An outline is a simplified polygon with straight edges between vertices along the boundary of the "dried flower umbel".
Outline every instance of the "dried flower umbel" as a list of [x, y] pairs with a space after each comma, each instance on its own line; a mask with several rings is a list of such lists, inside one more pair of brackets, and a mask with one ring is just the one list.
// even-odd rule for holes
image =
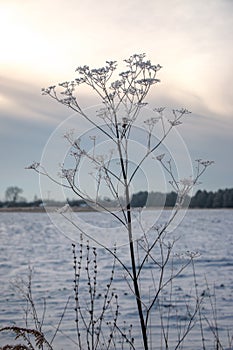
[[[145, 133], [145, 145], [143, 153], [134, 168], [130, 169], [129, 146], [132, 131], [142, 112], [148, 105], [146, 98], [152, 86], [156, 85], [161, 81], [156, 77], [162, 67], [158, 64], [153, 64], [147, 59], [145, 54], [134, 54], [124, 61], [126, 65], [126, 70], [120, 73], [114, 78], [117, 68], [117, 61], [107, 61], [104, 67], [93, 69], [86, 65], [76, 68], [77, 77], [70, 81], [66, 81], [58, 85], [42, 89], [42, 94], [48, 96], [71, 109], [90, 123], [90, 127], [94, 127], [95, 133], [89, 134], [88, 139], [92, 144], [91, 151], [85, 148], [86, 143], [73, 130], [64, 135], [70, 146], [70, 155], [73, 161], [73, 167], [68, 167], [62, 162], [59, 174], [62, 186], [72, 190], [77, 196], [96, 208], [104, 210], [111, 215], [122, 225], [122, 231], [126, 233], [129, 249], [130, 264], [119, 258], [115, 250], [110, 248], [94, 239], [92, 241], [103, 248], [114, 257], [116, 263], [122, 268], [125, 281], [134, 298], [141, 331], [142, 344], [137, 347], [130, 336], [128, 343], [130, 348], [141, 348], [149, 350], [150, 334], [150, 322], [151, 314], [157, 310], [154, 306], [159, 304], [160, 297], [167, 286], [172, 286], [172, 282], [184, 268], [183, 266], [177, 271], [172, 270], [168, 277], [165, 273], [170, 266], [171, 254], [175, 242], [167, 242], [166, 238], [168, 229], [182, 207], [186, 197], [194, 186], [198, 184], [200, 177], [212, 161], [197, 160], [196, 174], [179, 179], [174, 175], [172, 160], [165, 161], [166, 153], [157, 151], [173, 128], [179, 127], [190, 112], [184, 108], [172, 110], [167, 118], [167, 111], [164, 107], [154, 108], [151, 115], [146, 117], [142, 123], [142, 127]], [[155, 159], [170, 176], [170, 184], [177, 195], [177, 201], [170, 218], [164, 224], [153, 224], [148, 230], [142, 227], [139, 219], [138, 223], [143, 235], [140, 239], [135, 239], [133, 224], [133, 212], [131, 204], [131, 187], [142, 165], [150, 157]], [[96, 113], [96, 118], [91, 117], [81, 106], [78, 91], [82, 85], [89, 87], [100, 99], [102, 106]], [[89, 309], [90, 325], [95, 328], [96, 323], [93, 306], [96, 296], [96, 283], [95, 250], [93, 260], [88, 256], [86, 269], [88, 273], [89, 293], [92, 303]], [[93, 197], [84, 190], [78, 180], [80, 165], [85, 157], [92, 166], [91, 176], [95, 183], [96, 193]], [[80, 334], [79, 319], [85, 320], [79, 297], [79, 291], [81, 259], [78, 266], [75, 250], [73, 246], [75, 277], [76, 323]], [[114, 294], [116, 299], [116, 308], [113, 314], [113, 323], [107, 323], [111, 330], [108, 345], [113, 343], [113, 335], [116, 329], [122, 334], [126, 334], [117, 324], [119, 298]], [[195, 317], [200, 306], [198, 302], [189, 322], [178, 342], [177, 348], [181, 345], [195, 322]], [[153, 289], [153, 295], [148, 297], [145, 292], [149, 290], [142, 277], [144, 270], [151, 266], [151, 277]], [[89, 234], [81, 229], [70, 217], [70, 208], [66, 206], [58, 211], [69, 221], [86, 237], [90, 238]], [[112, 210], [101, 198], [101, 187], [103, 183], [108, 190], [116, 210]], [[55, 184], [60, 182], [56, 179], [52, 178], [44, 168], [38, 163], [34, 162], [29, 168], [50, 178]], [[103, 137], [108, 140], [111, 145], [100, 154], [98, 150], [98, 137]], [[168, 348], [168, 336], [162, 323], [162, 343]], [[97, 333], [88, 328], [88, 336], [95, 337]], [[188, 260], [192, 262], [195, 256], [190, 255]], [[107, 296], [106, 300], [112, 302], [111, 297]], [[152, 137], [159, 130], [157, 138]], [[112, 274], [110, 284], [114, 278]], [[152, 231], [154, 235], [148, 235]], [[94, 266], [90, 268], [92, 261]], [[110, 349], [110, 345], [105, 348]]]

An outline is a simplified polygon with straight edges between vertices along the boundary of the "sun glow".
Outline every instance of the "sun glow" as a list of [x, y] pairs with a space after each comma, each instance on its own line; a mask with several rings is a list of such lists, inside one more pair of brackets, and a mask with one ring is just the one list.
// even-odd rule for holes
[[28, 43], [32, 37], [31, 33], [23, 24], [23, 18], [22, 22], [18, 20], [22, 16], [16, 16], [16, 13], [9, 8], [5, 7], [5, 8], [1, 9], [0, 18], [0, 30], [2, 34], [1, 41], [2, 52], [1, 53], [1, 61], [5, 63], [10, 63], [16, 61], [14, 60], [20, 61], [24, 60], [27, 55], [30, 51], [30, 47], [27, 47], [26, 42]]
[[55, 54], [53, 45], [46, 40], [44, 36], [46, 34], [42, 31], [39, 31], [37, 27], [32, 22], [29, 16], [25, 13], [17, 6], [9, 6], [1, 7], [0, 18], [1, 46], [0, 64], [4, 68], [4, 72], [8, 72], [10, 71], [16, 76], [27, 76], [33, 72], [35, 78], [35, 75], [39, 75], [44, 68], [44, 62], [47, 62], [49, 67], [50, 62], [54, 59]]

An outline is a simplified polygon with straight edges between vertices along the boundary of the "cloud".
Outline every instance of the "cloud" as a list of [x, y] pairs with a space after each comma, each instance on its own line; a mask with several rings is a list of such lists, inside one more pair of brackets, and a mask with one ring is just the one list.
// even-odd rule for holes
[[[174, 0], [149, 0], [145, 2], [138, 0], [113, 1], [103, 0], [99, 1], [91, 0], [82, 1], [70, 0], [68, 6], [66, 0], [57, 0], [55, 4], [46, 0], [36, 1], [22, 0], [19, 5], [18, 0], [2, 0], [0, 5], [1, 9], [0, 28], [2, 35], [0, 65], [0, 101], [1, 135], [6, 136], [2, 140], [6, 146], [8, 134], [11, 141], [15, 136], [18, 151], [32, 148], [33, 141], [38, 140], [37, 147], [41, 147], [42, 142], [59, 123], [70, 115], [71, 111], [48, 98], [40, 95], [41, 88], [66, 80], [71, 80], [76, 77], [75, 68], [80, 65], [88, 64], [93, 67], [103, 66], [106, 59], [118, 60], [120, 69], [124, 69], [122, 60], [134, 53], [146, 52], [148, 58], [154, 63], [159, 63], [164, 67], [157, 76], [162, 80], [152, 91], [149, 100], [152, 106], [185, 107], [193, 111], [194, 117], [183, 126], [187, 143], [191, 142], [190, 150], [194, 155], [203, 149], [203, 154], [216, 153], [222, 167], [228, 168], [228, 174], [231, 174], [227, 161], [227, 154], [231, 145], [230, 129], [232, 131], [233, 97], [232, 81], [233, 77], [233, 56], [232, 37], [233, 19], [232, 14], [233, 2], [226, 0], [198, 0], [194, 1]], [[92, 106], [98, 103], [91, 92], [81, 87], [79, 95], [83, 107]], [[20, 146], [25, 138], [25, 129], [28, 134], [24, 146]], [[220, 183], [219, 172], [213, 181]], [[221, 140], [221, 148], [215, 140]], [[221, 157], [220, 147], [225, 155]]]
[[[2, 127], [4, 124], [4, 120], [15, 120], [33, 123], [43, 123], [54, 126], [71, 114], [73, 113], [70, 110], [49, 98], [41, 95], [41, 88], [38, 84], [28, 81], [18, 80], [3, 76], [0, 76], [0, 99], [1, 103], [0, 108], [0, 119], [2, 119]], [[87, 102], [86, 96], [81, 93], [80, 96], [81, 100], [83, 99], [84, 107]]]
[[[164, 68], [160, 75], [162, 80], [160, 95], [167, 94], [179, 100], [184, 100], [191, 104], [191, 109], [200, 100], [207, 110], [227, 116], [232, 114], [232, 89], [227, 89], [233, 78], [233, 58], [232, 37], [233, 19], [231, 15], [233, 7], [232, 2], [226, 0], [190, 1], [147, 1], [146, 4], [138, 0], [119, 1], [110, 3], [106, 0], [102, 0], [100, 4], [92, 0], [81, 2], [71, 0], [68, 7], [64, 0], [57, 1], [55, 10], [53, 4], [43, 0], [39, 2], [24, 1], [24, 8], [15, 1], [5, 2], [5, 11], [8, 15], [10, 25], [2, 45], [3, 58], [6, 54], [5, 68], [9, 75], [34, 84], [33, 80], [42, 85], [74, 78], [76, 65], [88, 64], [97, 67], [105, 63], [105, 59], [116, 59], [120, 61], [132, 53], [145, 51], [153, 62], [162, 64]], [[44, 20], [45, 12], [50, 20]]]

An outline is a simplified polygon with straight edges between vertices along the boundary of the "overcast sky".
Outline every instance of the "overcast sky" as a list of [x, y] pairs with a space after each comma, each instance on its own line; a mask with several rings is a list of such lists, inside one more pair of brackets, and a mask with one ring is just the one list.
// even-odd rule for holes
[[[34, 160], [40, 160], [43, 149], [50, 135], [58, 125], [70, 115], [70, 111], [41, 95], [40, 88], [75, 78], [75, 67], [86, 64], [95, 67], [100, 67], [108, 60], [116, 60], [120, 62], [132, 54], [145, 52], [153, 63], [159, 63], [164, 67], [158, 74], [162, 82], [153, 89], [153, 102], [155, 106], [165, 106], [174, 108], [185, 107], [193, 112], [192, 117], [179, 129], [193, 159], [200, 158], [215, 160], [215, 165], [203, 176], [201, 188], [209, 190], [233, 187], [233, 164], [232, 160], [233, 138], [233, 1], [229, 0], [126, 0], [122, 1], [92, 0], [58, 0], [54, 1], [12, 0], [0, 0], [0, 29], [1, 43], [0, 66], [0, 155], [1, 159], [0, 188], [0, 200], [4, 199], [5, 188], [14, 185], [24, 189], [23, 195], [30, 200], [39, 193], [38, 176], [23, 169]], [[94, 102], [86, 90], [81, 95], [83, 107], [88, 107]]]

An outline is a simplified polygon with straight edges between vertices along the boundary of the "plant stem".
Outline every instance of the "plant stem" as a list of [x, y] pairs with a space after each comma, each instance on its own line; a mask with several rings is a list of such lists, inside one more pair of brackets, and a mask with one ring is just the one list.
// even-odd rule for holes
[[131, 263], [132, 267], [133, 281], [135, 296], [137, 304], [138, 313], [140, 321], [141, 330], [143, 338], [144, 349], [147, 350], [148, 350], [148, 343], [146, 327], [144, 318], [143, 314], [141, 298], [138, 283], [136, 269], [135, 260], [134, 245], [132, 239], [129, 244], [130, 245], [130, 249]]
[[148, 343], [146, 326], [143, 313], [142, 306], [141, 298], [139, 289], [137, 273], [135, 259], [134, 243], [133, 240], [132, 228], [131, 207], [129, 197], [129, 187], [130, 186], [126, 185], [126, 190], [127, 212], [128, 234], [129, 239], [130, 253], [132, 272], [132, 277], [135, 295], [140, 322], [141, 330], [143, 338], [144, 350], [148, 350]]
[[130, 200], [129, 185], [127, 177], [127, 164], [128, 158], [125, 165], [122, 153], [122, 144], [120, 140], [117, 119], [115, 119], [116, 132], [117, 138], [118, 154], [119, 152], [120, 163], [125, 189], [126, 208], [127, 212], [126, 214], [127, 220], [128, 240], [129, 238], [130, 253], [132, 272], [132, 278], [137, 306], [143, 340], [144, 348], [146, 350], [148, 350], [148, 344], [146, 328], [142, 307], [142, 305], [140, 293], [138, 283], [137, 273], [135, 260], [135, 256], [133, 239], [132, 226], [131, 207]]

